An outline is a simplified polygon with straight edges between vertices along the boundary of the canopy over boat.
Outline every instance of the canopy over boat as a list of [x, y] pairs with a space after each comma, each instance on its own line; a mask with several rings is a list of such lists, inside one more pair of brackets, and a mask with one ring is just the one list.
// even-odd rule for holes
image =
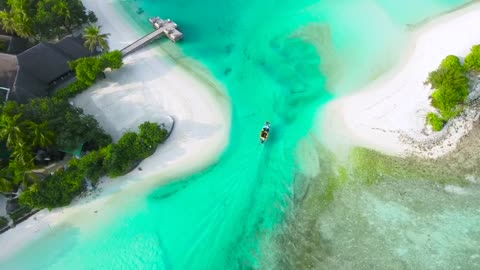
[[264, 143], [268, 138], [270, 130], [270, 122], [268, 121], [266, 121], [265, 125], [264, 125], [260, 134], [260, 139], [261, 143]]

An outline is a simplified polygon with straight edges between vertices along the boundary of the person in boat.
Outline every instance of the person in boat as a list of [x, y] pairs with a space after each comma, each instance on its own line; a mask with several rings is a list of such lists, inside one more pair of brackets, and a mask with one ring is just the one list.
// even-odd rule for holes
[[263, 130], [268, 132], [270, 128], [270, 122], [267, 121], [264, 126], [263, 129]]

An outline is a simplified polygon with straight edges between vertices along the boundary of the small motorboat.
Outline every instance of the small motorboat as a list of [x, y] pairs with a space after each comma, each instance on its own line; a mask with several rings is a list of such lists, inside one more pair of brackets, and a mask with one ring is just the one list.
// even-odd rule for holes
[[270, 122], [266, 121], [265, 125], [264, 125], [260, 134], [260, 139], [261, 143], [265, 143], [263, 142], [267, 141], [269, 135], [270, 129]]

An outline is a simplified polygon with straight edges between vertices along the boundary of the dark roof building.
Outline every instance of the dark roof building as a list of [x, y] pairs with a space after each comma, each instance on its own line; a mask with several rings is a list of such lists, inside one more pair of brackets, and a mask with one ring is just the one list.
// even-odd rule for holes
[[40, 43], [33, 47], [17, 55], [4, 54], [0, 53], [0, 87], [5, 87], [10, 89], [8, 100], [14, 100], [20, 103], [27, 103], [30, 99], [35, 98], [48, 96], [55, 88], [59, 83], [73, 74], [68, 65], [68, 62], [83, 57], [91, 56], [90, 51], [83, 46], [84, 40], [80, 37], [67, 37], [55, 44], [45, 43]]
[[5, 35], [4, 35], [0, 33], [0, 43], [3, 43], [3, 46], [0, 45], [0, 52], [4, 52], [10, 54], [18, 54], [26, 50], [31, 47], [31, 44], [25, 39], [13, 36]]

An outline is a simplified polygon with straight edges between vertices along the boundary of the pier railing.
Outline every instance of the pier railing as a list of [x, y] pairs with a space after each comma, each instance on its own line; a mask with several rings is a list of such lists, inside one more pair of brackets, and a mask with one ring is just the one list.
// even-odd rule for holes
[[170, 20], [162, 20], [159, 16], [154, 18], [150, 18], [150, 22], [155, 29], [154, 31], [137, 40], [131, 44], [127, 46], [121, 50], [122, 54], [125, 56], [133, 52], [138, 49], [139, 49], [153, 41], [165, 35], [171, 40], [175, 42], [183, 38], [183, 34], [177, 29], [177, 24]]

